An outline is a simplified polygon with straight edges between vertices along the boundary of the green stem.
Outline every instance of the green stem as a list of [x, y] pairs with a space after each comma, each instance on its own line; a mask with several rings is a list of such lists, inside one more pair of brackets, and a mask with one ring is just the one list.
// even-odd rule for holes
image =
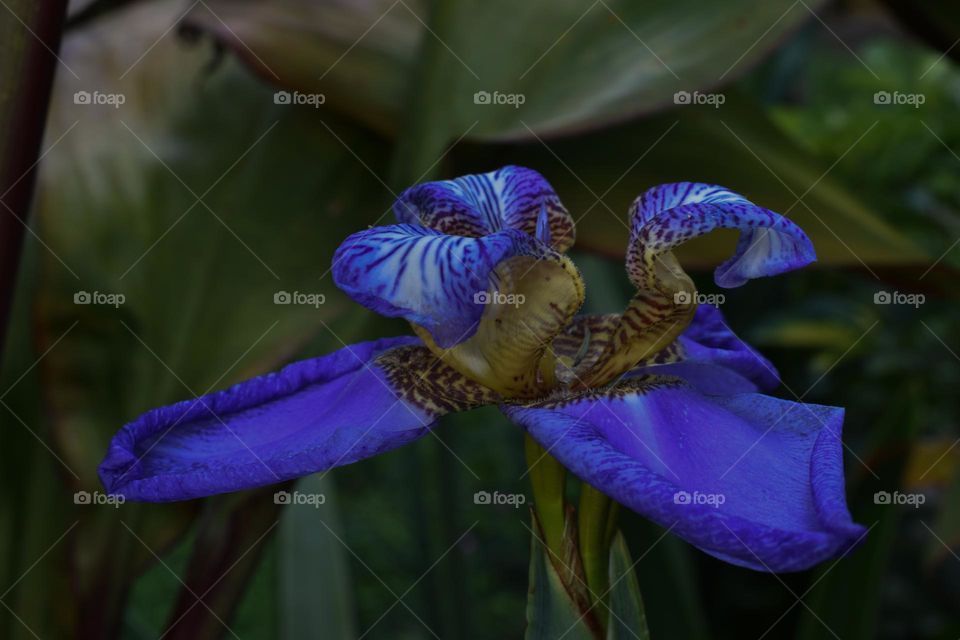
[[58, 50], [67, 6], [66, 0], [39, 2], [32, 0], [14, 0], [5, 5], [4, 13], [10, 12], [0, 22], [0, 123], [4, 134], [0, 140], [0, 269], [0, 352], [4, 341], [28, 213], [32, 199], [37, 160], [45, 126], [50, 94], [58, 62], [54, 52]]
[[[617, 528], [616, 523], [619, 505], [611, 499], [588, 484], [582, 483], [578, 511], [579, 548], [586, 578], [592, 600], [603, 598], [609, 589], [609, 562], [610, 546]], [[607, 609], [601, 606], [594, 609], [601, 621], [606, 625]]]
[[456, 75], [448, 72], [451, 57], [440, 39], [450, 32], [449, 26], [453, 22], [456, 3], [437, 0], [432, 3], [427, 21], [430, 26], [430, 33], [424, 35], [421, 46], [418, 67], [413, 81], [410, 85], [402, 131], [395, 149], [390, 170], [389, 182], [392, 188], [398, 191], [418, 182], [428, 180], [437, 173], [438, 160], [451, 137], [451, 110], [441, 106], [448, 103], [452, 88], [449, 80]]
[[525, 453], [534, 499], [534, 507], [548, 547], [560, 558], [565, 556], [562, 543], [565, 531], [565, 504], [564, 499], [565, 477], [565, 468], [531, 437], [525, 434]]

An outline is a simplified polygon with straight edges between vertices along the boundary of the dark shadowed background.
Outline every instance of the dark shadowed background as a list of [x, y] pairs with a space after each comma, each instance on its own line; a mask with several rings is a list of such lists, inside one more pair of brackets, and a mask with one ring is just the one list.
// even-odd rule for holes
[[[517, 638], [524, 633], [530, 538], [528, 508], [474, 504], [477, 490], [529, 495], [520, 432], [492, 408], [446, 417], [437, 435], [390, 454], [299, 481], [297, 491], [325, 496], [321, 505], [276, 505], [273, 488], [181, 504], [106, 504], [95, 470], [115, 429], [148, 408], [201, 394], [358, 340], [410, 332], [405, 323], [377, 318], [334, 288], [329, 272], [331, 253], [350, 232], [392, 220], [389, 208], [398, 191], [416, 182], [520, 163], [547, 176], [579, 224], [574, 257], [589, 287], [586, 312], [620, 312], [631, 292], [623, 267], [629, 202], [650, 186], [675, 179], [719, 183], [797, 221], [813, 240], [820, 261], [804, 271], [719, 292], [709, 271], [729, 253], [736, 238], [722, 233], [688, 244], [678, 253], [704, 294], [720, 293], [729, 325], [776, 363], [784, 380], [779, 397], [846, 407], [848, 500], [855, 519], [871, 529], [865, 543], [849, 556], [801, 574], [772, 576], [713, 560], [624, 509], [621, 516], [655, 640], [764, 638], [945, 640], [960, 637], [960, 457], [957, 391], [960, 381], [957, 269], [960, 264], [960, 10], [935, 2], [524, 0], [280, 0], [114, 1], [71, 2], [53, 83], [32, 206], [28, 211], [4, 193], [5, 243], [24, 235], [19, 270], [1, 273], [6, 294], [14, 293], [0, 381], [0, 638]], [[0, 10], [0, 56], [17, 56], [41, 38], [35, 2], [9, 1]], [[48, 106], [12, 72], [0, 79], [4, 100], [40, 118]], [[274, 304], [280, 291], [321, 295], [323, 304]], [[3, 109], [5, 137], [25, 126], [21, 109]]]

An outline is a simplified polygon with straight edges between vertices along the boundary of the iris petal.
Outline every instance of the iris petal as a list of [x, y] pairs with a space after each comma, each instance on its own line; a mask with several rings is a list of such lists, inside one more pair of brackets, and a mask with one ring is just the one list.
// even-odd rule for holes
[[700, 305], [686, 330], [673, 345], [648, 361], [640, 363], [637, 372], [679, 376], [690, 382], [697, 382], [698, 389], [707, 393], [731, 393], [741, 391], [769, 391], [781, 385], [779, 375], [773, 364], [736, 335], [726, 323], [721, 312], [714, 306]]
[[[722, 390], [727, 393], [743, 391], [768, 391], [780, 385], [779, 375], [772, 363], [738, 337], [727, 325], [721, 312], [715, 307], [700, 304], [686, 330], [675, 341], [656, 353], [642, 359], [628, 375], [647, 373], [694, 378], [708, 389]], [[618, 314], [580, 316], [575, 318], [554, 341], [553, 348], [559, 359], [558, 378], [569, 385], [574, 385], [594, 367], [607, 348], [621, 320]]]
[[[445, 235], [433, 229], [403, 224], [372, 228], [349, 237], [335, 254], [333, 273], [336, 284], [358, 302], [382, 314], [407, 318], [430, 349], [452, 368], [507, 397], [534, 397], [553, 382], [542, 374], [541, 363], [553, 338], [565, 327], [584, 301], [584, 285], [572, 260], [524, 232], [512, 228], [478, 238]], [[541, 236], [545, 235], [545, 212], [539, 215]]]
[[344, 465], [391, 450], [427, 434], [438, 415], [494, 401], [489, 391], [469, 381], [437, 360], [415, 337], [404, 337], [357, 344], [325, 356], [293, 364], [278, 372], [246, 381], [223, 391], [149, 411], [117, 432], [98, 471], [108, 492], [125, 495], [128, 499], [156, 502], [187, 499], [262, 486]]
[[575, 237], [573, 220], [546, 179], [536, 171], [518, 166], [507, 166], [492, 172], [468, 175], [450, 180], [430, 182], [414, 186], [403, 192], [393, 208], [399, 222], [419, 224], [447, 234], [474, 237], [479, 237], [507, 229], [520, 230], [532, 236], [536, 236], [538, 219], [542, 212], [546, 212], [546, 225], [553, 249], [563, 252], [573, 245]]
[[660, 524], [707, 553], [738, 565], [762, 571], [800, 571], [851, 548], [864, 534], [864, 529], [852, 521], [844, 498], [841, 434], [843, 409], [789, 402], [754, 393], [709, 396], [675, 377], [643, 376], [628, 379], [611, 389], [535, 404], [506, 406], [504, 411], [572, 472], [613, 499]]
[[718, 286], [729, 288], [741, 286], [751, 279], [779, 274], [805, 266], [816, 260], [812, 245], [804, 232], [790, 220], [774, 212], [754, 204], [742, 196], [719, 186], [700, 183], [681, 182], [661, 185], [650, 189], [636, 200], [631, 209], [631, 235], [628, 253], [628, 269], [634, 282], [651, 284], [656, 276], [654, 266], [658, 256], [687, 241], [719, 228], [739, 229], [741, 233], [734, 255], [715, 269], [715, 281]]
[[582, 376], [588, 386], [600, 385], [631, 369], [635, 364], [666, 347], [680, 335], [692, 319], [696, 306], [696, 291], [692, 281], [680, 266], [671, 249], [689, 240], [720, 228], [739, 229], [741, 233], [734, 255], [715, 270], [715, 282], [722, 287], [737, 287], [754, 278], [775, 275], [804, 266], [815, 260], [815, 253], [809, 239], [799, 227], [781, 215], [753, 204], [742, 196], [719, 186], [685, 182], [655, 186], [636, 199], [631, 209], [631, 234], [627, 254], [627, 273], [638, 291], [620, 318], [617, 328], [613, 330], [606, 351], [597, 358], [595, 367]]
[[383, 315], [404, 318], [426, 329], [440, 348], [448, 348], [465, 340], [476, 332], [485, 307], [483, 303], [496, 267], [507, 258], [523, 255], [540, 256], [545, 248], [529, 235], [517, 230], [507, 230], [476, 238], [447, 235], [429, 228], [407, 224], [398, 224], [371, 228], [351, 235], [334, 254], [332, 274], [336, 284], [356, 301]]
[[464, 375], [496, 391], [505, 397], [539, 397], [556, 382], [553, 375], [555, 368], [551, 341], [564, 329], [583, 303], [585, 292], [580, 275], [570, 258], [549, 250], [540, 256], [519, 256], [500, 262], [494, 273], [495, 288], [487, 294], [482, 315], [475, 335], [451, 348], [441, 350], [431, 343], [430, 336], [416, 327], [418, 333], [442, 360]]

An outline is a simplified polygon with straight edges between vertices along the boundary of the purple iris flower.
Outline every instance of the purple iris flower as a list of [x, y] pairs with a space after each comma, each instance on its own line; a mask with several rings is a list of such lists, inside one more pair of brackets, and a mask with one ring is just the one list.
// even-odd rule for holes
[[843, 409], [781, 400], [761, 393], [780, 385], [775, 367], [732, 333], [715, 307], [697, 304], [698, 294], [671, 251], [676, 245], [722, 227], [741, 231], [734, 255], [715, 270], [715, 282], [722, 287], [738, 287], [751, 279], [790, 271], [816, 260], [810, 240], [796, 224], [720, 186], [679, 182], [651, 188], [631, 206], [627, 272], [638, 291], [622, 314], [576, 316], [586, 293], [578, 270], [564, 253], [574, 242], [574, 222], [545, 178], [528, 168], [506, 167], [493, 172], [415, 186], [402, 193], [394, 208], [399, 224], [370, 228], [350, 236], [335, 253], [333, 274], [336, 284], [358, 302], [379, 313], [409, 320], [416, 335], [356, 344], [206, 396], [149, 411], [118, 431], [98, 472], [107, 490], [130, 499], [155, 502], [181, 500], [262, 486], [352, 463], [393, 449], [427, 435], [441, 415], [493, 403], [580, 479], [710, 554], [734, 564], [763, 571], [797, 571], [849, 550], [865, 533], [851, 518], [845, 502], [841, 434]]

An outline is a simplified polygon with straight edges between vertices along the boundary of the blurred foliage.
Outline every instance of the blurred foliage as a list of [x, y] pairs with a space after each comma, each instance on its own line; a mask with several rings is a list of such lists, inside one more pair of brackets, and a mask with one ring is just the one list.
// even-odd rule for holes
[[[386, 220], [398, 175], [452, 175], [516, 162], [545, 172], [579, 222], [578, 262], [587, 280], [589, 312], [617, 312], [631, 293], [621, 264], [627, 206], [636, 195], [657, 182], [692, 179], [720, 182], [796, 219], [812, 236], [823, 266], [725, 292], [728, 323], [775, 362], [784, 379], [781, 397], [845, 406], [849, 500], [856, 519], [872, 528], [866, 543], [849, 557], [807, 573], [772, 577], [714, 561], [624, 509], [618, 567], [633, 557], [651, 638], [834, 637], [933, 640], [960, 636], [960, 461], [958, 405], [960, 334], [955, 318], [960, 196], [960, 82], [951, 57], [907, 36], [873, 4], [824, 8], [822, 3], [565, 2], [553, 5], [465, 1], [428, 7], [423, 2], [215, 2], [184, 7], [174, 2], [142, 2], [91, 17], [69, 34], [60, 54], [77, 76], [61, 72], [55, 91], [31, 236], [26, 247], [2, 371], [0, 561], [0, 637], [159, 637], [239, 637], [514, 638], [523, 636], [530, 554], [529, 513], [523, 508], [474, 504], [475, 491], [529, 494], [520, 432], [491, 407], [445, 418], [434, 439], [303, 482], [303, 490], [325, 494], [324, 505], [277, 508], [269, 490], [175, 505], [96, 507], [74, 504], [74, 491], [100, 489], [94, 471], [112, 432], [139, 412], [363, 339], [407, 332], [403, 323], [375, 319], [333, 288], [326, 274], [333, 249], [351, 231]], [[734, 239], [720, 235], [685, 248], [681, 261], [700, 270], [717, 262]], [[276, 104], [271, 85], [326, 94], [322, 108]], [[715, 89], [727, 97], [722, 107], [673, 105], [673, 92]], [[927, 499], [919, 509], [874, 504], [875, 491], [920, 491]], [[324, 293], [321, 308], [273, 305], [280, 290]], [[121, 108], [74, 104], [74, 91], [125, 94]], [[525, 94], [524, 107], [474, 104], [475, 91]], [[73, 304], [78, 291], [124, 294], [120, 307]], [[918, 307], [874, 304], [880, 291], [925, 294]], [[925, 96], [919, 107], [874, 102], [877, 91]], [[698, 274], [701, 291], [713, 289], [708, 273]]]
[[[912, 237], [925, 239], [932, 246], [939, 246], [943, 232], [955, 237], [960, 231], [960, 194], [956, 179], [960, 141], [960, 123], [955, 116], [960, 105], [960, 71], [935, 51], [905, 46], [888, 38], [864, 45], [860, 53], [863, 65], [851, 56], [837, 58], [822, 50], [810, 50], [811, 60], [791, 92], [792, 102], [773, 108], [774, 117], [806, 148], [824, 158], [846, 157], [834, 172], [859, 193], [868, 193], [883, 203], [889, 220], [902, 230], [909, 230]], [[887, 95], [922, 96], [922, 105], [876, 103]], [[957, 253], [947, 257], [950, 264], [960, 264]], [[878, 84], [874, 74], [883, 78]]]
[[[741, 0], [709, 5], [691, 0], [657, 0], [640, 3], [618, 0], [593, 2], [519, 3], [508, 0], [468, 0], [432, 4], [423, 0], [314, 3], [292, 0], [261, 3], [216, 0], [193, 7], [185, 19], [188, 25], [209, 32], [244, 59], [268, 82], [306, 92], [325, 91], [331, 106], [382, 131], [395, 132], [402, 127], [407, 94], [429, 48], [417, 49], [416, 42], [437, 40], [445, 50], [433, 63], [442, 75], [443, 108], [432, 114], [431, 127], [450, 137], [513, 139], [531, 137], [531, 128], [543, 136], [579, 131], [631, 117], [671, 103], [676, 91], [702, 89], [750, 65], [806, 17], [786, 0], [775, 0], [759, 4]], [[475, 99], [477, 91], [525, 96], [521, 119], [513, 107], [500, 108]], [[425, 23], [434, 13], [443, 28]], [[819, 0], [808, 4], [815, 8], [825, 3]]]

